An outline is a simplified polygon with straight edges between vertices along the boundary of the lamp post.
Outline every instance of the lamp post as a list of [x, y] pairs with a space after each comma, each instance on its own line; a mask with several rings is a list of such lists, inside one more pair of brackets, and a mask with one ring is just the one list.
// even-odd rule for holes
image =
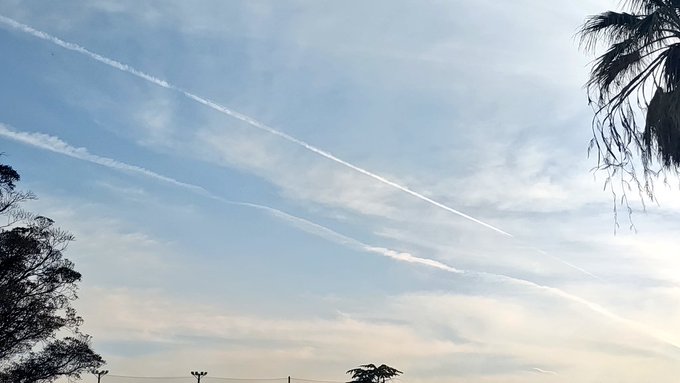
[[92, 373], [97, 376], [97, 383], [101, 383], [101, 377], [104, 375], [108, 374], [109, 371], [107, 370], [93, 370]]
[[191, 371], [191, 375], [192, 375], [197, 378], [197, 383], [200, 383], [203, 376], [207, 375], [207, 372], [205, 371]]

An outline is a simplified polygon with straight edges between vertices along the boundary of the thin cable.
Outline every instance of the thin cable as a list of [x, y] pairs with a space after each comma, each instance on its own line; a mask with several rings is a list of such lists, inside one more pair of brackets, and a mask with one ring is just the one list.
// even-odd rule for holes
[[[119, 375], [108, 374], [107, 377], [112, 378], [135, 379], [194, 379], [191, 375], [184, 376], [141, 376]], [[204, 380], [219, 380], [242, 381], [268, 381], [287, 380], [287, 377], [273, 378], [242, 378], [226, 377], [206, 376], [201, 379]]]
[[135, 379], [193, 379], [193, 377], [188, 375], [189, 376], [184, 377], [176, 376], [172, 377], [166, 376], [165, 377], [161, 376], [156, 377], [154, 376], [137, 376], [119, 375], [107, 374], [106, 377], [109, 378]]

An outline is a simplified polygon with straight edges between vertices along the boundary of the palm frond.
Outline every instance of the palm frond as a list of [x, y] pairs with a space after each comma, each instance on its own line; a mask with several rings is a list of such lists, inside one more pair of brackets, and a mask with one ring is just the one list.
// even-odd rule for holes
[[611, 11], [588, 17], [578, 33], [581, 37], [580, 46], [589, 51], [595, 49], [597, 42], [604, 39], [606, 42], [613, 43], [620, 42], [628, 38], [635, 29], [640, 20], [639, 16], [623, 12], [616, 12]]
[[646, 12], [644, 13], [652, 12], [655, 10], [669, 5], [672, 2], [665, 0], [627, 0], [623, 2], [623, 6], [629, 7], [635, 11], [640, 12]]
[[[594, 140], [591, 146], [598, 148], [598, 167], [604, 169], [618, 169], [636, 179], [635, 165], [637, 155], [643, 167], [645, 189], [649, 183], [647, 177], [655, 172], [651, 169], [655, 160], [665, 169], [680, 168], [680, 83], [680, 0], [629, 0], [624, 2], [629, 12], [606, 12], [587, 18], [580, 31], [581, 47], [587, 50], [595, 49], [596, 44], [605, 43], [609, 48], [594, 61], [589, 80], [586, 84], [590, 100], [594, 100], [595, 116], [593, 123]], [[639, 118], [639, 114], [647, 112], [647, 117], [643, 122]], [[639, 111], [634, 110], [633, 105], [640, 106]]]
[[645, 63], [638, 49], [628, 53], [628, 47], [625, 41], [623, 43], [615, 44], [604, 54], [597, 59], [592, 71], [591, 77], [587, 84], [588, 87], [596, 87], [601, 93], [606, 94], [611, 93], [612, 86], [619, 89], [623, 83], [631, 75], [636, 73], [643, 67]]
[[658, 89], [649, 104], [643, 138], [645, 145], [646, 156], [650, 158], [656, 157], [665, 167], [676, 167], [680, 166], [680, 89], [667, 92], [661, 89]]

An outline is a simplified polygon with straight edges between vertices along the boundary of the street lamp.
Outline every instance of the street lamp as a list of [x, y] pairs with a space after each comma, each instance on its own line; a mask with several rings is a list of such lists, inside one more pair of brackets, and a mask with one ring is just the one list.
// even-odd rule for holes
[[192, 375], [197, 378], [197, 383], [200, 383], [203, 376], [207, 375], [207, 372], [203, 371], [191, 371], [191, 375]]
[[97, 383], [101, 383], [101, 377], [104, 375], [108, 374], [109, 371], [107, 370], [93, 370], [92, 373], [97, 376]]

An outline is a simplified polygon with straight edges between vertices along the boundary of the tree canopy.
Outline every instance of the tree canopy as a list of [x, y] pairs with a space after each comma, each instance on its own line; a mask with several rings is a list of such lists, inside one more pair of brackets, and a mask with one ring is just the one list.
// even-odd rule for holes
[[55, 227], [52, 219], [32, 214], [21, 209], [21, 203], [34, 197], [31, 193], [21, 192], [14, 189], [21, 176], [11, 167], [0, 163], [0, 214], [7, 220], [0, 228], [0, 383], [19, 383], [50, 382], [60, 377], [78, 378], [81, 373], [100, 367], [103, 363], [102, 358], [92, 350], [89, 344], [90, 337], [78, 331], [82, 321], [70, 303], [77, 298], [77, 285], [82, 275], [74, 270], [74, 265], [62, 255], [72, 238], [70, 234]]
[[609, 181], [618, 180], [624, 192], [621, 203], [626, 202], [625, 191], [634, 190], [654, 201], [653, 181], [661, 174], [666, 175], [669, 171], [677, 175], [680, 164], [680, 0], [627, 0], [622, 2], [627, 12], [608, 11], [588, 18], [580, 29], [581, 44], [584, 49], [595, 52], [599, 45], [607, 45], [607, 50], [594, 61], [587, 86], [589, 101], [594, 108], [593, 135], [590, 148], [596, 148], [598, 153], [598, 168], [607, 172]]
[[382, 364], [377, 367], [373, 364], [364, 364], [366, 365], [361, 365], [357, 368], [348, 370], [346, 373], [352, 376], [351, 382], [364, 383], [384, 383], [403, 373], [402, 372], [392, 367]]

